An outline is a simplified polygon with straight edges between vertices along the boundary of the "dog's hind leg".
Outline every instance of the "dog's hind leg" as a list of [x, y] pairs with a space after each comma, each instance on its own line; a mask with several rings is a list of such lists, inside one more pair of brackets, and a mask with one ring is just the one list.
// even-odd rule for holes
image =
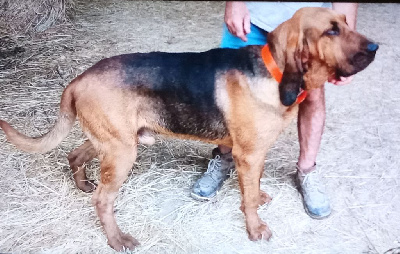
[[89, 162], [98, 155], [92, 143], [88, 140], [86, 140], [85, 143], [80, 146], [68, 154], [68, 158], [69, 164], [72, 171], [75, 182], [78, 188], [85, 192], [91, 192], [96, 189], [96, 185], [93, 180], [88, 180], [86, 175], [85, 168], [86, 170], [85, 163]]
[[106, 233], [108, 240], [108, 244], [117, 251], [121, 251], [125, 249], [134, 249], [139, 243], [138, 241], [128, 234], [124, 234], [119, 228], [114, 217], [114, 202], [117, 196], [120, 187], [126, 179], [137, 156], [137, 146], [136, 141], [129, 145], [125, 142], [114, 140], [112, 143], [100, 144], [100, 148], [101, 154], [99, 155], [101, 168], [101, 180], [93, 196], [92, 201], [95, 208]]
[[[88, 139], [83, 144], [68, 154], [68, 158], [69, 164], [72, 171], [75, 183], [78, 188], [85, 192], [91, 192], [96, 189], [96, 185], [93, 180], [88, 180], [86, 174], [86, 169], [85, 164], [89, 162], [97, 156], [97, 153], [92, 143]], [[143, 129], [138, 132], [138, 142], [146, 145], [150, 145], [154, 144], [155, 140], [150, 131]]]

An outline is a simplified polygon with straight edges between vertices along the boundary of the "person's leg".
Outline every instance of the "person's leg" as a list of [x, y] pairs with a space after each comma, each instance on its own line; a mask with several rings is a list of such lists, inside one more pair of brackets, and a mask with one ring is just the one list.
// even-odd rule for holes
[[298, 124], [298, 132], [300, 147], [300, 154], [298, 160], [298, 164], [299, 168], [303, 169], [307, 169], [313, 167], [315, 163], [321, 140], [323, 132], [325, 121], [325, 98], [324, 87], [312, 90], [308, 92], [308, 95], [304, 101], [299, 105]]
[[[193, 186], [191, 194], [192, 197], [197, 200], [209, 200], [214, 197], [222, 186], [223, 182], [227, 179], [234, 168], [234, 162], [232, 156], [230, 147], [220, 145], [212, 151], [212, 157], [214, 158], [209, 161], [207, 172], [200, 177]], [[267, 32], [252, 24], [251, 25], [251, 31], [247, 36], [248, 40], [245, 42], [230, 33], [225, 23], [223, 29], [221, 45], [221, 48], [239, 48], [251, 45], [264, 45], [268, 42], [266, 37]]]
[[327, 196], [325, 193], [325, 188], [320, 175], [316, 168], [316, 159], [322, 137], [325, 121], [326, 114], [325, 109], [325, 93], [324, 88], [321, 88], [310, 91], [306, 99], [299, 105], [298, 126], [298, 132], [300, 147], [300, 153], [297, 165], [297, 174], [296, 181], [302, 195], [305, 209], [309, 216], [313, 218], [319, 219], [327, 217], [331, 212], [330, 204]]

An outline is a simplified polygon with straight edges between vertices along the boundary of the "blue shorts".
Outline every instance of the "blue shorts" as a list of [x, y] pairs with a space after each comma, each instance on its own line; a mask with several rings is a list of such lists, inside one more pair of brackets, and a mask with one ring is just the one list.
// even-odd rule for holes
[[268, 32], [263, 30], [260, 28], [256, 26], [251, 23], [251, 32], [246, 36], [248, 40], [245, 42], [241, 39], [231, 34], [228, 29], [225, 23], [224, 22], [223, 29], [223, 33], [220, 47], [223, 48], [238, 48], [250, 45], [263, 45], [267, 44], [267, 36]]

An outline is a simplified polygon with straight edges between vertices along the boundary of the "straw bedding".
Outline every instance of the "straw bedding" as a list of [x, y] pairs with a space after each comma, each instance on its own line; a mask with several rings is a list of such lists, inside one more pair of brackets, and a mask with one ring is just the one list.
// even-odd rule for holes
[[2, 25], [0, 29], [0, 33], [24, 34], [30, 32], [42, 32], [55, 24], [64, 22], [72, 18], [74, 13], [74, 4], [73, 0], [0, 0], [0, 22]]
[[[399, 68], [400, 56], [398, 24], [399, 4], [360, 4], [358, 23], [358, 30], [379, 42], [380, 46], [376, 60], [364, 71], [356, 76], [352, 84], [344, 87], [327, 86], [327, 122], [317, 163], [325, 178], [333, 207], [333, 214], [326, 220], [313, 220], [306, 215], [292, 178], [298, 153], [296, 123], [291, 124], [268, 154], [260, 188], [273, 196], [273, 202], [259, 208], [260, 217], [268, 223], [274, 235], [270, 242], [252, 242], [247, 239], [243, 216], [239, 209], [240, 197], [236, 173], [227, 180], [216, 199], [210, 202], [197, 202], [190, 198], [190, 188], [206, 168], [213, 146], [197, 142], [158, 138], [156, 144], [150, 147], [140, 146], [138, 159], [128, 179], [121, 189], [115, 208], [117, 221], [122, 230], [133, 234], [142, 244], [134, 253], [399, 253], [400, 241], [400, 170], [400, 138], [399, 76], [395, 73]], [[84, 70], [102, 58], [127, 52], [170, 51], [200, 51], [219, 46], [224, 8], [223, 2], [171, 2], [103, 1], [76, 1], [76, 18], [74, 22], [59, 24], [33, 36], [9, 34], [0, 38], [0, 47], [18, 51], [0, 59], [0, 118], [8, 120], [20, 130], [30, 135], [41, 135], [55, 122], [61, 93], [66, 84]], [[108, 245], [90, 201], [91, 195], [80, 192], [74, 185], [66, 157], [69, 151], [81, 144], [85, 139], [77, 124], [67, 138], [55, 149], [43, 155], [33, 155], [20, 152], [6, 142], [4, 135], [0, 133], [0, 252], [11, 253], [115, 253]], [[98, 160], [88, 165], [89, 178], [99, 180]]]

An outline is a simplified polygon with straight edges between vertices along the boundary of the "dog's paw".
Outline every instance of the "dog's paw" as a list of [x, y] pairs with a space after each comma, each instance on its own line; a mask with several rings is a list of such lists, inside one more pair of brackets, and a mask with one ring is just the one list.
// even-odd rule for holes
[[253, 241], [262, 240], [268, 240], [271, 238], [272, 234], [266, 223], [265, 223], [259, 219], [258, 218], [258, 223], [257, 223], [253, 225], [248, 225], [248, 229], [249, 239]]
[[124, 251], [128, 249], [130, 250], [134, 250], [136, 247], [140, 245], [140, 243], [134, 238], [130, 235], [129, 234], [125, 234], [121, 232], [115, 236], [109, 239], [108, 238], [108, 243], [111, 247], [117, 251]]
[[265, 240], [269, 240], [272, 235], [272, 233], [265, 222], [262, 221], [256, 213], [248, 213], [246, 216], [246, 226], [248, 234], [250, 240], [255, 241], [263, 239]]
[[260, 191], [260, 200], [259, 204], [260, 206], [266, 204], [270, 203], [272, 200], [272, 199], [266, 192], [262, 191]]

